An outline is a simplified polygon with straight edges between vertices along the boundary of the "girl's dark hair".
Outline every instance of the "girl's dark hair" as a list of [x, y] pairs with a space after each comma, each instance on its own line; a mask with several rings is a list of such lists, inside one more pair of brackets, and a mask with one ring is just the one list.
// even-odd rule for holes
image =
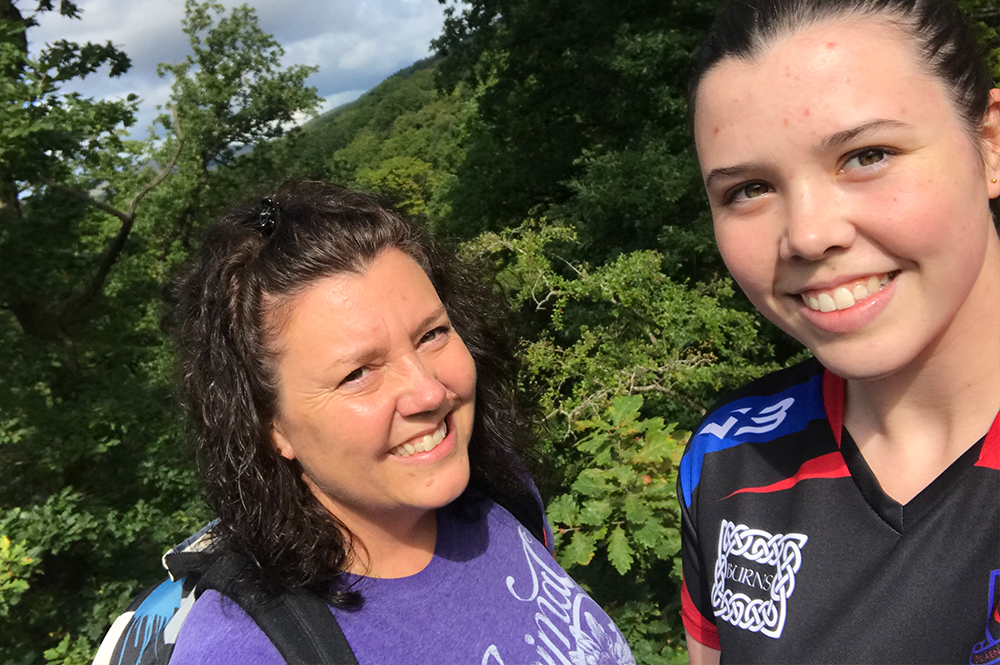
[[[689, 107], [693, 118], [698, 86], [705, 75], [721, 61], [730, 58], [752, 60], [777, 40], [823, 20], [843, 18], [878, 18], [905, 31], [911, 38], [916, 51], [930, 71], [942, 81], [971, 135], [977, 139], [989, 105], [989, 95], [993, 82], [968, 21], [955, 0], [730, 0], [721, 9], [703, 44], [690, 84]], [[1000, 221], [998, 200], [990, 201], [995, 220]]]
[[477, 372], [475, 417], [469, 451], [471, 471], [470, 488], [461, 500], [470, 502], [483, 493], [499, 500], [528, 491], [524, 458], [532, 456], [525, 419], [516, 403], [516, 364], [510, 341], [504, 334], [503, 310], [485, 283], [465, 264], [439, 250], [420, 226], [367, 195], [318, 182], [291, 181], [249, 204], [235, 207], [209, 230], [203, 247], [168, 290], [168, 324], [179, 346], [182, 394], [195, 426], [198, 459], [210, 504], [220, 517], [215, 532], [231, 549], [250, 558], [252, 575], [267, 594], [301, 586], [321, 591], [334, 603], [344, 607], [358, 602], [359, 594], [333, 583], [349, 562], [356, 544], [348, 530], [318, 502], [302, 480], [299, 463], [282, 458], [272, 443], [271, 430], [277, 407], [277, 395], [265, 308], [279, 307], [318, 280], [333, 274], [364, 271], [382, 250], [397, 248], [415, 260], [425, 270], [474, 360]]

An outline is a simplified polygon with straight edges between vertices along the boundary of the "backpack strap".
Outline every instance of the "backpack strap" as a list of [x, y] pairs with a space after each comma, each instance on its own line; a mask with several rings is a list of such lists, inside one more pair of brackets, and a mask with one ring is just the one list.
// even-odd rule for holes
[[282, 594], [276, 601], [254, 609], [249, 614], [276, 647], [288, 665], [313, 665], [320, 663], [331, 665], [357, 665], [357, 661], [336, 619], [325, 602], [316, 594], [303, 590], [296, 590]]
[[216, 590], [235, 602], [246, 612], [274, 645], [288, 665], [357, 665], [357, 661], [335, 617], [323, 599], [315, 593], [301, 589], [286, 591], [275, 597], [261, 598], [252, 582], [246, 580], [245, 573], [249, 563], [244, 556], [226, 550], [198, 580], [198, 593], [208, 589]]

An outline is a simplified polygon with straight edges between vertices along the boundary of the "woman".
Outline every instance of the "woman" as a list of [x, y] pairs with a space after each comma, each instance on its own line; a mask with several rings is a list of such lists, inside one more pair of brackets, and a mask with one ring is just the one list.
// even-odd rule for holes
[[[536, 492], [525, 470], [526, 430], [515, 404], [513, 357], [500, 332], [504, 327], [488, 293], [454, 257], [444, 256], [415, 224], [364, 195], [319, 183], [293, 182], [280, 187], [261, 203], [237, 208], [211, 229], [202, 249], [173, 291], [174, 319], [182, 355], [183, 387], [198, 435], [198, 450], [211, 505], [218, 514], [213, 552], [237, 552], [251, 587], [249, 605], [262, 604], [291, 590], [307, 590], [324, 598], [359, 663], [421, 663], [634, 662], [621, 634], [603, 611], [558, 567], [548, 550], [503, 507], [530, 498], [528, 522], [545, 523]], [[199, 592], [176, 636], [170, 663], [281, 663], [282, 655], [248, 613], [214, 586]]]
[[743, 387], [707, 416], [681, 461], [679, 488], [683, 517], [683, 611], [691, 662], [986, 663], [1000, 658], [1000, 309], [1000, 242], [989, 202], [1000, 194], [1000, 100], [954, 0], [740, 0], [725, 6], [706, 41], [693, 88], [695, 138], [720, 252], [736, 281], [760, 312], [810, 349], [816, 358]]

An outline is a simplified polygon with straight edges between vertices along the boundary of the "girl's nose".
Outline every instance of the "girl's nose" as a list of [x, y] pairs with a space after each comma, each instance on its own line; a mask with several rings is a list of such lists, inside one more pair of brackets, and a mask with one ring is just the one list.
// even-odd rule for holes
[[797, 183], [789, 192], [779, 252], [783, 260], [801, 259], [809, 261], [818, 261], [833, 251], [847, 248], [854, 242], [856, 230], [847, 213], [837, 202], [835, 192], [814, 182]]

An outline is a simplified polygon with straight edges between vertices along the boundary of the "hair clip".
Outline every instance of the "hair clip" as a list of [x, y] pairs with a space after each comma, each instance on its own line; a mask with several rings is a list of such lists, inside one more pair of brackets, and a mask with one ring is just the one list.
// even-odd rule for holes
[[276, 227], [278, 221], [279, 211], [279, 206], [271, 197], [264, 197], [260, 203], [261, 209], [257, 223], [257, 229], [262, 235], [266, 237], [271, 235]]

